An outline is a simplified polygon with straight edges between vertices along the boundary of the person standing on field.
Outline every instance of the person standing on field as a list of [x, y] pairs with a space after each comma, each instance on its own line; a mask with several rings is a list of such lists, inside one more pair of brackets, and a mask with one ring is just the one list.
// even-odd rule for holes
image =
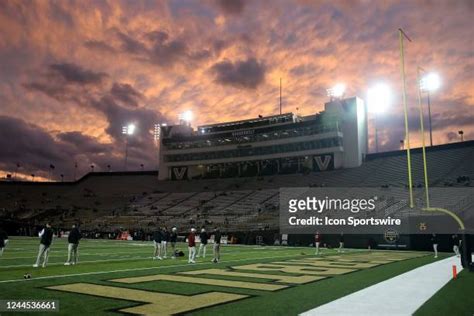
[[40, 239], [41, 237], [40, 244], [37, 259], [33, 267], [39, 267], [40, 262], [42, 257], [43, 257], [43, 262], [42, 267], [45, 268], [47, 264], [48, 260], [48, 257], [53, 238], [53, 231], [51, 227], [50, 223], [47, 223], [45, 227], [39, 234]]
[[165, 226], [163, 230], [162, 248], [162, 250], [163, 258], [167, 259], [167, 245], [168, 243], [170, 238], [170, 234], [166, 226]]
[[457, 255], [455, 256], [460, 257], [460, 253], [459, 248], [460, 244], [460, 240], [457, 234], [453, 234], [451, 238], [452, 240], [453, 252]]
[[437, 234], [432, 234], [431, 241], [433, 246], [434, 254], [434, 258], [437, 258], [438, 256], [438, 239], [436, 235]]
[[188, 248], [189, 252], [188, 263], [190, 263], [194, 264], [195, 262], [196, 249], [195, 244], [195, 234], [196, 230], [193, 228], [191, 228], [191, 231], [189, 235], [188, 236]]
[[157, 227], [153, 234], [154, 246], [154, 251], [153, 260], [162, 260], [161, 253], [162, 245], [161, 247], [162, 237], [162, 232], [160, 228], [158, 227]]
[[315, 255], [319, 255], [319, 248], [320, 246], [321, 236], [318, 230], [315, 235], [315, 246], [316, 250], [315, 251]]
[[221, 234], [220, 229], [216, 227], [215, 229], [214, 227], [214, 238], [213, 255], [214, 257], [212, 261], [214, 263], [218, 263], [220, 259], [220, 252]]
[[0, 257], [2, 256], [5, 248], [8, 243], [8, 236], [6, 232], [1, 228], [0, 229]]
[[197, 258], [199, 258], [202, 251], [202, 257], [205, 258], [206, 256], [206, 250], [208, 242], [208, 235], [204, 228], [202, 228], [200, 235], [200, 245], [198, 251]]
[[77, 264], [78, 260], [78, 251], [79, 241], [82, 237], [82, 235], [78, 228], [75, 224], [74, 225], [73, 223], [71, 232], [69, 233], [68, 240], [68, 258], [65, 264], [63, 264], [67, 266], [72, 264], [73, 265]]
[[172, 250], [172, 254], [171, 258], [174, 259], [176, 259], [176, 250], [177, 234], [177, 228], [175, 227], [173, 227], [171, 231], [170, 237], [170, 241]]
[[343, 252], [344, 246], [344, 234], [342, 233], [340, 234], [340, 238], [338, 252]]

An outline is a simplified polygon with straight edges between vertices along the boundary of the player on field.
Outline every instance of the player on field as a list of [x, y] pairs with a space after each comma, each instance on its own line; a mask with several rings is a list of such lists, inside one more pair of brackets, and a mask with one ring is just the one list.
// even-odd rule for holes
[[82, 237], [82, 235], [78, 228], [75, 224], [74, 225], [73, 223], [71, 232], [69, 233], [68, 240], [68, 258], [64, 265], [68, 266], [72, 264], [73, 265], [77, 264], [78, 260], [78, 251], [79, 241]]
[[208, 235], [205, 229], [206, 228], [202, 228], [200, 235], [200, 244], [197, 255], [197, 258], [199, 258], [202, 251], [202, 257], [205, 258], [206, 254], [206, 250], [208, 242]]
[[188, 236], [188, 248], [189, 252], [188, 263], [195, 263], [196, 248], [195, 245], [195, 234], [196, 230], [193, 228], [191, 228], [191, 231], [189, 235]]
[[314, 238], [315, 238], [315, 246], [316, 250], [315, 251], [315, 255], [319, 255], [319, 249], [321, 240], [321, 236], [319, 232], [320, 231], [317, 231]]
[[157, 260], [162, 260], [161, 253], [162, 245], [161, 247], [162, 239], [162, 232], [160, 228], [158, 227], [157, 227], [153, 234], [154, 246], [154, 253], [153, 258], [154, 260], [159, 259]]
[[339, 245], [338, 252], [343, 252], [344, 246], [344, 234], [342, 233], [340, 234]]
[[1, 228], [0, 229], [0, 258], [3, 254], [4, 249], [8, 243], [8, 236], [6, 232]]
[[163, 230], [162, 246], [162, 250], [163, 258], [167, 258], [167, 245], [169, 241], [170, 237], [170, 234], [166, 226], [165, 226]]
[[451, 236], [452, 246], [453, 246], [453, 250], [457, 257], [460, 257], [460, 253], [459, 248], [460, 244], [460, 240], [457, 234], [455, 234]]
[[438, 236], [437, 238], [436, 234], [432, 234], [431, 241], [433, 246], [434, 254], [434, 258], [437, 258], [438, 256]]
[[217, 228], [214, 228], [214, 238], [213, 255], [214, 257], [212, 261], [214, 263], [218, 263], [220, 259], [220, 252], [221, 234], [219, 228], [215, 227]]
[[177, 229], [176, 227], [172, 227], [171, 233], [170, 236], [170, 240], [172, 251], [172, 257], [170, 258], [175, 259], [176, 257], [176, 251], [177, 233]]
[[53, 229], [52, 231], [51, 226], [48, 222], [45, 227], [39, 234], [40, 239], [41, 237], [40, 244], [37, 259], [33, 267], [38, 267], [40, 263], [41, 259], [41, 257], [43, 257], [43, 261], [42, 268], [46, 267], [48, 261], [48, 257], [53, 238]]

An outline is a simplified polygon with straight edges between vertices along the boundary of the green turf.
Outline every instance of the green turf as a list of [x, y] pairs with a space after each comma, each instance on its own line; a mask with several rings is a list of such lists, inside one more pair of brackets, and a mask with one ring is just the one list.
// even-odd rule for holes
[[[113, 282], [112, 279], [129, 277], [153, 275], [159, 273], [169, 274], [199, 269], [218, 268], [248, 264], [280, 261], [297, 258], [312, 257], [314, 249], [306, 248], [242, 246], [222, 246], [222, 263], [214, 264], [210, 262], [212, 250], [208, 246], [208, 256], [205, 260], [199, 259], [196, 265], [187, 265], [187, 257], [171, 260], [156, 261], [150, 259], [154, 249], [150, 242], [95, 240], [82, 240], [80, 247], [80, 264], [75, 266], [65, 266], [67, 244], [64, 239], [56, 239], [51, 250], [48, 268], [32, 268], [38, 248], [38, 240], [30, 238], [12, 238], [4, 254], [0, 259], [0, 299], [55, 299], [60, 301], [61, 314], [76, 315], [84, 314], [97, 315], [118, 315], [115, 311], [140, 304], [123, 298], [107, 298], [48, 289], [46, 287], [80, 282], [165, 293], [184, 295], [192, 295], [214, 291], [247, 295], [251, 297], [242, 300], [201, 309], [188, 313], [194, 315], [295, 315], [310, 309], [435, 260], [430, 255], [387, 264], [302, 285], [292, 285], [288, 288], [273, 292], [269, 292], [258, 289], [246, 289], [166, 281], [146, 282], [131, 284]], [[253, 282], [257, 280], [247, 277], [236, 277], [208, 275], [199, 275], [198, 277]], [[469, 285], [459, 288], [448, 284], [447, 290], [454, 295], [457, 291], [466, 289]], [[446, 308], [457, 303], [453, 300], [443, 300]], [[24, 280], [23, 275], [27, 272], [32, 274], [32, 280]], [[325, 256], [336, 255], [335, 250], [326, 250]], [[180, 243], [179, 247], [187, 254], [186, 245]], [[362, 252], [349, 250], [343, 255]], [[463, 272], [458, 281], [465, 277]], [[442, 254], [438, 260], [447, 257]], [[283, 274], [278, 271], [271, 274]], [[267, 280], [259, 279], [262, 283]]]
[[446, 286], [442, 288], [421, 307], [415, 312], [415, 316], [436, 315], [463, 315], [470, 316], [474, 315], [474, 273], [464, 270], [457, 276], [459, 277], [455, 280], [451, 280]]

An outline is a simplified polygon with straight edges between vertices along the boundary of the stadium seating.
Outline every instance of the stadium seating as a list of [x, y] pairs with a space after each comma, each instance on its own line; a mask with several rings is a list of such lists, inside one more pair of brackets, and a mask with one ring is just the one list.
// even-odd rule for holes
[[[278, 227], [279, 189], [283, 187], [352, 187], [353, 194], [357, 194], [357, 188], [369, 187], [378, 188], [407, 188], [406, 155], [404, 151], [368, 155], [361, 167], [309, 173], [236, 178], [190, 180], [186, 181], [157, 181], [156, 172], [90, 173], [75, 183], [44, 183], [0, 182], [0, 218], [27, 220], [33, 225], [49, 219], [58, 225], [68, 225], [78, 220], [89, 228], [112, 231], [123, 227], [150, 230], [157, 224], [171, 226], [175, 225], [190, 226], [219, 225], [229, 230], [258, 230]], [[453, 208], [472, 206], [474, 198], [467, 199], [462, 187], [472, 188], [474, 176], [474, 142], [427, 148], [427, 160], [430, 185], [436, 187], [454, 186], [460, 189], [458, 196], [435, 193], [431, 195], [433, 203]], [[412, 155], [413, 186], [421, 188], [415, 191], [415, 199], [423, 206], [423, 167], [421, 149], [413, 149]], [[402, 216], [406, 213], [406, 202], [388, 198], [383, 202], [385, 215]]]

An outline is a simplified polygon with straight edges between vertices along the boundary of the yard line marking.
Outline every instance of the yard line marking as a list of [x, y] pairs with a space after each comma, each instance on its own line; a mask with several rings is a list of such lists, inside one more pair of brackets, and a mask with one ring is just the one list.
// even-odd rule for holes
[[[91, 263], [106, 262], [117, 261], [138, 260], [149, 260], [153, 258], [149, 256], [143, 256], [128, 258], [123, 258], [126, 256], [122, 256], [122, 258], [118, 259], [90, 260], [84, 261], [80, 261], [80, 263]], [[13, 268], [30, 267], [33, 265], [29, 264], [20, 264], [18, 265], [17, 265], [0, 266], [0, 271], [4, 270], [2, 269]], [[256, 252], [222, 252], [227, 256], [235, 256], [245, 254], [253, 254]], [[63, 262], [56, 262], [52, 263], [49, 263], [48, 266], [60, 266], [64, 264]], [[259, 253], [270, 253], [274, 251], [264, 251]], [[29, 258], [32, 259], [30, 260], [34, 261], [36, 257], [36, 255]], [[66, 254], [62, 257], [66, 259]], [[53, 256], [56, 258], [61, 258], [58, 256]]]
[[[58, 275], [39, 277], [34, 278], [30, 279], [16, 279], [4, 280], [0, 281], [0, 283], [30, 282], [32, 281], [49, 279], [62, 278], [81, 276], [90, 275], [97, 275], [124, 272], [143, 271], [148, 270], [173, 268], [180, 267], [190, 267], [190, 264], [183, 264], [179, 265], [171, 265], [152, 267], [136, 268], [126, 269], [122, 269], [106, 271], [101, 271], [78, 273], [72, 274]], [[260, 260], [289, 257], [293, 254], [289, 254], [282, 256], [277, 256], [254, 258], [242, 259], [227, 261], [221, 263], [230, 264], [236, 262]], [[205, 265], [209, 265], [211, 262], [198, 262], [192, 266]], [[295, 255], [298, 256], [303, 256], [301, 255]]]
[[[118, 261], [139, 260], [150, 260], [154, 257], [147, 256], [133, 257], [129, 257], [125, 258], [123, 255], [121, 259], [113, 259], [99, 260], [95, 260], [79, 261], [79, 263], [90, 263], [103, 262]], [[11, 268], [21, 268], [30, 267], [33, 265], [29, 264], [17, 264], [19, 265], [0, 266], [0, 272], [2, 269]], [[49, 263], [48, 266], [61, 266], [65, 264], [62, 261], [60, 262]], [[237, 254], [235, 254], [231, 253], [226, 255], [229, 257], [239, 255], [243, 253]], [[34, 257], [33, 260], [35, 259]]]
[[[94, 253], [85, 253], [79, 252], [80, 257], [87, 256], [117, 256], [121, 254], [128, 254], [132, 253], [128, 251], [127, 252], [123, 252], [101, 253], [102, 252]], [[37, 254], [35, 252], [34, 256], [22, 257], [2, 257], [1, 261], [7, 260], [22, 259], [35, 259]], [[55, 256], [49, 255], [48, 258], [66, 258], [67, 256], [68, 255], [64, 253], [68, 250], [63, 250], [65, 251], [51, 251], [51, 253], [60, 253], [64, 254], [60, 256], [54, 255]], [[135, 254], [143, 254], [153, 252], [151, 251], [142, 251], [144, 250], [140, 251], [133, 252]], [[1, 269], [3, 267], [1, 266], [0, 266]]]

